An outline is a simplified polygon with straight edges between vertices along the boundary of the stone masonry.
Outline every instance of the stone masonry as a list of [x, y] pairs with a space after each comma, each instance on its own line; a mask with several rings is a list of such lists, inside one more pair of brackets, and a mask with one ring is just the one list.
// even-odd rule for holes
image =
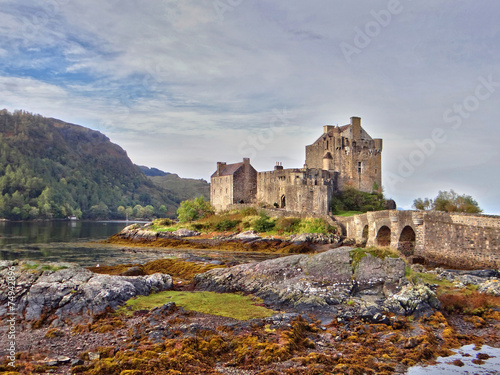
[[279, 162], [272, 171], [258, 172], [250, 165], [249, 159], [245, 158], [242, 163], [229, 164], [217, 162], [217, 170], [211, 177], [211, 203], [217, 211], [226, 210], [230, 204], [251, 203], [280, 208], [289, 211], [319, 214], [328, 214], [332, 195], [348, 185], [366, 192], [381, 191], [381, 161], [382, 139], [372, 139], [361, 126], [361, 118], [352, 116], [350, 124], [339, 127], [330, 125], [324, 126], [324, 132], [312, 145], [306, 146], [306, 162], [303, 168], [284, 169]]
[[350, 217], [336, 217], [337, 221], [343, 226], [347, 237], [355, 239], [359, 243], [364, 243], [368, 246], [386, 246], [396, 249], [409, 258], [429, 264], [436, 264], [454, 268], [469, 269], [500, 268], [500, 216], [494, 216], [459, 213], [451, 213], [431, 211], [409, 211], [387, 210], [367, 213]]

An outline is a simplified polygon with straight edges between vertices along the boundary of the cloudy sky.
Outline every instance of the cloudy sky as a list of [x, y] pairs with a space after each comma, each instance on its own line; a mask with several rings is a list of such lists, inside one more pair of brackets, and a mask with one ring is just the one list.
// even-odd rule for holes
[[323, 124], [345, 125], [351, 116], [362, 117], [362, 126], [375, 138], [384, 138], [383, 183], [386, 196], [394, 198], [400, 207], [410, 208], [415, 197], [434, 197], [439, 190], [452, 190], [475, 197], [486, 213], [500, 214], [499, 186], [500, 182], [500, 64], [500, 3], [492, 1], [431, 0], [411, 1], [269, 0], [0, 0], [0, 108], [21, 109], [100, 130], [126, 150], [133, 162], [190, 177], [208, 179], [218, 161], [237, 162], [248, 156], [257, 170], [270, 170], [280, 160], [285, 168], [303, 166], [305, 146], [321, 135]]

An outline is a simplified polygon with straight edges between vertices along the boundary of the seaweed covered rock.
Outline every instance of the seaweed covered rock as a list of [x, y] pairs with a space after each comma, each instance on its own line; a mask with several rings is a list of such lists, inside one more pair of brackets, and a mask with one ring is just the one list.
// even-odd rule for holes
[[31, 266], [23, 262], [13, 265], [3, 261], [0, 265], [0, 279], [5, 281], [11, 267], [15, 267], [13, 284], [15, 285], [15, 295], [8, 295], [8, 284], [4, 282], [0, 283], [1, 298], [0, 315], [5, 315], [8, 304], [6, 303], [8, 296], [15, 305], [19, 315], [30, 321], [43, 319], [49, 316], [55, 316], [60, 320], [74, 316], [90, 316], [104, 312], [108, 308], [115, 308], [129, 299], [138, 295], [147, 295], [151, 293], [171, 289], [172, 285], [172, 279], [169, 275], [158, 273], [147, 276], [120, 276], [96, 274], [84, 268], [72, 265], [39, 265]]

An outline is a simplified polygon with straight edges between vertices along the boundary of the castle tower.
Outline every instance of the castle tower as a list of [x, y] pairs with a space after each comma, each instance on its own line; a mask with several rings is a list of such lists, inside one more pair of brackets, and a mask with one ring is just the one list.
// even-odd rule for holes
[[327, 152], [323, 158], [323, 170], [333, 170], [333, 158], [331, 153], [329, 152]]
[[373, 139], [361, 126], [361, 118], [352, 116], [349, 124], [342, 126], [327, 125], [323, 127], [323, 133], [313, 144], [306, 146], [306, 165], [311, 168], [333, 171], [338, 173], [338, 187], [341, 191], [347, 185], [366, 192], [381, 191], [382, 182], [381, 165], [382, 139]]

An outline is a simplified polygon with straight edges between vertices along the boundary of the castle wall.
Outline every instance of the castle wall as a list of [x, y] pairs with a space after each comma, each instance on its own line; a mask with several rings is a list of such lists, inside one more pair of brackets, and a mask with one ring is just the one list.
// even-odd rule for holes
[[382, 140], [377, 139], [373, 140], [361, 126], [361, 118], [351, 116], [351, 124], [340, 127], [329, 125], [324, 126], [324, 134], [314, 143], [306, 147], [306, 166], [302, 169], [284, 169], [279, 163], [273, 171], [257, 173], [247, 158], [243, 158], [243, 163], [229, 164], [222, 162], [217, 163], [217, 170], [212, 177], [211, 202], [218, 211], [226, 209], [229, 204], [256, 202], [292, 211], [328, 214], [331, 198], [334, 192], [349, 186], [371, 193], [375, 182], [381, 192], [381, 160]]
[[220, 211], [224, 210], [227, 206], [233, 203], [233, 175], [228, 175], [226, 176], [220, 176], [212, 177], [211, 180], [210, 202], [216, 211]]
[[336, 174], [331, 173], [320, 169], [315, 170], [305, 169], [275, 169], [274, 171], [262, 172], [258, 173], [257, 178], [257, 202], [261, 203], [265, 203], [271, 206], [275, 205], [288, 211], [307, 212], [322, 214], [327, 214], [329, 210], [330, 200], [336, 186]]
[[256, 198], [257, 190], [257, 171], [249, 163], [244, 163], [243, 167], [239, 169], [234, 173], [233, 182], [233, 196], [231, 204], [242, 203], [251, 203], [255, 202]]

